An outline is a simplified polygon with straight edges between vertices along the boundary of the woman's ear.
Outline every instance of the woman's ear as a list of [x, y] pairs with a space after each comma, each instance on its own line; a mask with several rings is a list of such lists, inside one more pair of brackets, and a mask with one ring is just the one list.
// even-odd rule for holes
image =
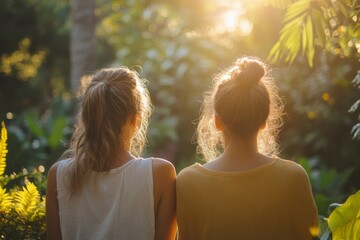
[[266, 126], [266, 125], [267, 124], [265, 120], [260, 126], [259, 130], [263, 130]]
[[134, 114], [130, 119], [130, 126], [135, 127], [137, 124], [137, 114]]
[[222, 131], [223, 129], [223, 123], [220, 117], [216, 114], [215, 115], [215, 126], [218, 131]]
[[142, 119], [140, 114], [137, 114], [133, 115], [131, 119], [130, 124], [133, 127], [138, 128], [142, 125], [141, 124]]

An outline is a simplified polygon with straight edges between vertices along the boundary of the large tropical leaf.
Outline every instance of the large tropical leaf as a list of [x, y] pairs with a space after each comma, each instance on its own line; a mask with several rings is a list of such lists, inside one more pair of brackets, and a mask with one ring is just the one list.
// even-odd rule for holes
[[336, 208], [331, 214], [328, 219], [328, 224], [331, 231], [333, 235], [333, 240], [342, 239], [360, 239], [360, 190], [357, 193], [349, 197], [343, 205]]
[[8, 151], [7, 148], [7, 131], [4, 122], [2, 122], [1, 131], [0, 148], [0, 176], [4, 174], [5, 169], [6, 165], [6, 155]]

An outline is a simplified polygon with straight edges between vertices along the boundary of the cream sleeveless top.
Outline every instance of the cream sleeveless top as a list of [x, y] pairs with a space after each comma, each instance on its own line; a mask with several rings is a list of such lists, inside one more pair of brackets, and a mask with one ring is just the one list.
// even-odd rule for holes
[[134, 159], [119, 167], [111, 170], [106, 174], [102, 172], [95, 188], [94, 186], [95, 173], [91, 172], [81, 191], [76, 195], [70, 198], [70, 192], [66, 185], [70, 160], [63, 160], [59, 162], [57, 173], [57, 186], [59, 209], [61, 231], [63, 239], [70, 240], [75, 239], [79, 240], [82, 239], [86, 240], [115, 239], [141, 240], [154, 239], [155, 233], [155, 221], [153, 192], [152, 159], [145, 159], [140, 158]]

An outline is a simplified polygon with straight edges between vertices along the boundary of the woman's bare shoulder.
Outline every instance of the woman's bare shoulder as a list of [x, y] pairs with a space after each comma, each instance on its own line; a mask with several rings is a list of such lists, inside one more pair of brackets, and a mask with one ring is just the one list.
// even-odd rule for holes
[[176, 177], [176, 171], [174, 165], [169, 161], [164, 159], [158, 158], [152, 158], [152, 162], [153, 172], [154, 175], [161, 179], [165, 179], [168, 178], [172, 179]]

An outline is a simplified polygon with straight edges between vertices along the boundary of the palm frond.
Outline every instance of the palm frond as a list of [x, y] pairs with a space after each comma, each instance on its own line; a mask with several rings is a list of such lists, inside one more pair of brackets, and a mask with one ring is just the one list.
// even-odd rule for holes
[[313, 60], [315, 53], [315, 39], [319, 39], [318, 43], [324, 47], [326, 39], [324, 33], [326, 24], [322, 13], [322, 9], [315, 1], [307, 0], [299, 0], [289, 6], [286, 11], [284, 18], [284, 22], [285, 24], [280, 33], [280, 36], [278, 41], [271, 50], [269, 56], [269, 60], [273, 62], [282, 59], [291, 64], [302, 49], [302, 54], [306, 55], [309, 65], [313, 67]]
[[297, 0], [264, 0], [264, 2], [266, 5], [278, 8], [285, 8]]

